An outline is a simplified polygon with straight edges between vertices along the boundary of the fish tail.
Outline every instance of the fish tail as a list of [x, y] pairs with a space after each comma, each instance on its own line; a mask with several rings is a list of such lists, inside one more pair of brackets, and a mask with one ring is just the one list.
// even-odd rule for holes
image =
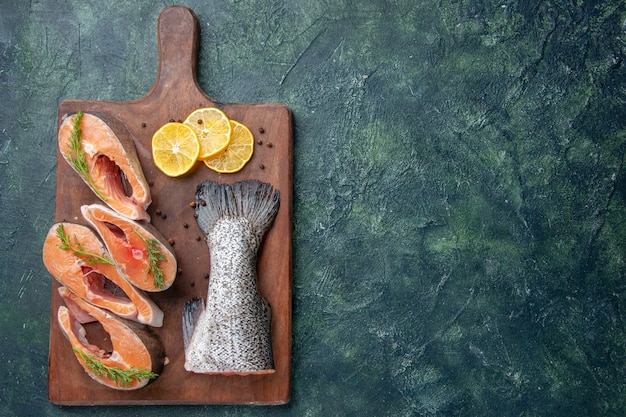
[[196, 297], [186, 302], [183, 309], [182, 320], [182, 325], [184, 349], [186, 350], [188, 346], [194, 331], [197, 322], [200, 316], [205, 310], [204, 303], [202, 299]]
[[198, 186], [196, 194], [196, 205], [195, 209], [197, 216], [198, 224], [205, 234], [209, 233], [220, 219], [232, 217], [244, 217], [249, 221], [256, 237], [260, 241], [271, 225], [278, 211], [280, 202], [280, 192], [274, 189], [271, 184], [255, 180], [245, 180], [231, 184], [221, 184], [211, 181], [205, 181]]

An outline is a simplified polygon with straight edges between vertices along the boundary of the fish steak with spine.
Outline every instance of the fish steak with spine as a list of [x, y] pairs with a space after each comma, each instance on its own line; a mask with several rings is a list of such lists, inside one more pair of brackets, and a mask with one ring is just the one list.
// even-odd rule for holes
[[164, 313], [144, 292], [134, 287], [118, 269], [101, 241], [91, 229], [82, 225], [65, 222], [53, 224], [45, 239], [43, 249], [43, 260], [44, 264], [53, 277], [60, 283], [90, 303], [116, 314], [121, 317], [156, 327], [162, 327]]
[[207, 181], [199, 185], [196, 192], [195, 211], [199, 227], [205, 234], [210, 254], [210, 271], [206, 305], [198, 298], [188, 301], [183, 308], [183, 337], [185, 352], [185, 370], [197, 373], [236, 375], [275, 373], [271, 342], [271, 310], [267, 301], [260, 296], [257, 281], [257, 255], [265, 235], [271, 226], [279, 209], [280, 193], [269, 184], [255, 180], [245, 180], [230, 185]]
[[172, 247], [155, 227], [148, 223], [136, 221], [130, 219], [101, 204], [81, 205], [81, 214], [98, 233], [102, 239], [112, 259], [120, 271], [134, 286], [148, 292], [164, 291], [172, 285], [176, 277], [177, 269], [177, 261]]
[[149, 220], [151, 216], [145, 211], [151, 202], [151, 192], [143, 172], [132, 137], [123, 123], [109, 115], [84, 113], [80, 111], [78, 113], [64, 117], [60, 124], [58, 132], [58, 144], [61, 155], [100, 199], [117, 212], [134, 220]]
[[[85, 371], [93, 380], [110, 388], [121, 390], [135, 390], [145, 386], [158, 376], [166, 362], [165, 350], [161, 339], [147, 327], [121, 318], [111, 314], [89, 303], [69, 290], [65, 287], [60, 287], [58, 291], [66, 306], [60, 306], [57, 312], [57, 319], [63, 333], [69, 342], [76, 358]], [[97, 321], [108, 335], [112, 350], [99, 346], [90, 341], [88, 333], [83, 324]]]

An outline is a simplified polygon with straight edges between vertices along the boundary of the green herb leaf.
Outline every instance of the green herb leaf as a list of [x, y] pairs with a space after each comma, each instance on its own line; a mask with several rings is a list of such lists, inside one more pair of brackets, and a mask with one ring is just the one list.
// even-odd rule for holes
[[112, 265], [116, 264], [107, 258], [105, 254], [99, 255], [86, 251], [75, 235], [74, 236], [74, 243], [72, 244], [70, 237], [66, 233], [63, 224], [58, 224], [56, 231], [56, 235], [62, 243], [58, 246], [62, 249], [68, 251], [72, 251], [74, 255], [84, 260], [87, 264], [92, 265], [98, 263], [102, 263]]
[[159, 375], [143, 368], [134, 368], [124, 369], [117, 367], [111, 367], [104, 364], [95, 355], [89, 354], [75, 347], [72, 347], [73, 351], [79, 354], [79, 355], [84, 361], [87, 367], [99, 376], [111, 379], [119, 386], [129, 386], [133, 380], [140, 380], [148, 378], [153, 379], [158, 377]]
[[157, 288], [163, 288], [164, 284], [163, 276], [163, 272], [158, 262], [164, 261], [168, 258], [160, 251], [160, 243], [154, 238], [149, 239], [145, 237], [134, 228], [135, 233], [139, 236], [146, 245], [146, 248], [148, 252], [148, 268], [147, 272], [148, 276], [153, 273], [154, 275], [154, 286]]
[[107, 198], [98, 190], [94, 183], [89, 171], [89, 167], [86, 158], [85, 152], [82, 146], [82, 131], [80, 126], [82, 118], [84, 114], [80, 109], [72, 120], [73, 128], [69, 141], [69, 146], [72, 151], [73, 152], [65, 154], [66, 158], [68, 159], [75, 169], [88, 183], [92, 189], [102, 201], [106, 202]]

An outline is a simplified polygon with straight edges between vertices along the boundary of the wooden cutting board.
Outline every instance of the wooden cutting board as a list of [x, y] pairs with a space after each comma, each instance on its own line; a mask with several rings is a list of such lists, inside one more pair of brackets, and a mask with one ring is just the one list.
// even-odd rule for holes
[[[90, 379], [76, 360], [57, 322], [57, 311], [62, 302], [57, 292], [58, 284], [53, 278], [51, 308], [48, 389], [49, 398], [52, 403], [67, 405], [132, 404], [283, 404], [289, 401], [290, 389], [291, 354], [292, 188], [292, 114], [285, 105], [278, 103], [248, 104], [221, 103], [207, 96], [198, 85], [196, 73], [199, 32], [198, 20], [190, 9], [178, 6], [163, 9], [158, 22], [159, 71], [153, 87], [143, 98], [128, 102], [69, 100], [60, 103], [58, 111], [59, 124], [64, 115], [79, 111], [104, 113], [114, 116], [124, 123], [133, 137], [145, 176], [151, 186], [153, 202], [148, 210], [152, 223], [167, 239], [171, 239], [179, 265], [179, 274], [173, 286], [162, 293], [149, 293], [165, 314], [163, 327], [154, 329], [163, 341], [169, 362], [156, 380], [143, 389], [127, 392], [109, 389]], [[209, 251], [195, 220], [189, 204], [194, 199], [196, 186], [204, 180], [228, 183], [253, 178], [270, 183], [281, 192], [280, 209], [272, 228], [268, 233], [259, 254], [258, 270], [260, 291], [270, 302], [273, 314], [271, 331], [276, 370], [275, 374], [251, 376], [228, 376], [196, 374], [185, 371], [181, 324], [181, 314], [184, 303], [194, 297], [206, 297], [209, 267]], [[162, 125], [170, 120], [183, 121], [195, 108], [215, 106], [221, 109], [231, 118], [247, 125], [254, 134], [256, 143], [252, 159], [240, 173], [219, 175], [200, 164], [185, 177], [169, 178], [163, 175], [153, 164], [150, 144], [153, 133]], [[56, 220], [86, 224], [80, 214], [80, 205], [97, 202], [97, 198], [57, 152]], [[91, 340], [106, 343], [106, 334], [92, 324], [86, 326]]]

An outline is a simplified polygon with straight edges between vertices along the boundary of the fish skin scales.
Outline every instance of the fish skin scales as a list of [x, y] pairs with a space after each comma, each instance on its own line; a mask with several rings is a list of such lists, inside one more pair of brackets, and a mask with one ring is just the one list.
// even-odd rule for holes
[[270, 337], [271, 317], [268, 303], [259, 294], [256, 268], [257, 254], [265, 234], [270, 227], [279, 209], [280, 193], [269, 184], [254, 180], [248, 180], [229, 185], [206, 181], [198, 187], [196, 195], [196, 211], [198, 223], [206, 236], [210, 254], [210, 279], [205, 310], [198, 309], [198, 300], [186, 303], [183, 313], [183, 328], [185, 336], [185, 369], [192, 372], [203, 373], [243, 374], [275, 372]]

